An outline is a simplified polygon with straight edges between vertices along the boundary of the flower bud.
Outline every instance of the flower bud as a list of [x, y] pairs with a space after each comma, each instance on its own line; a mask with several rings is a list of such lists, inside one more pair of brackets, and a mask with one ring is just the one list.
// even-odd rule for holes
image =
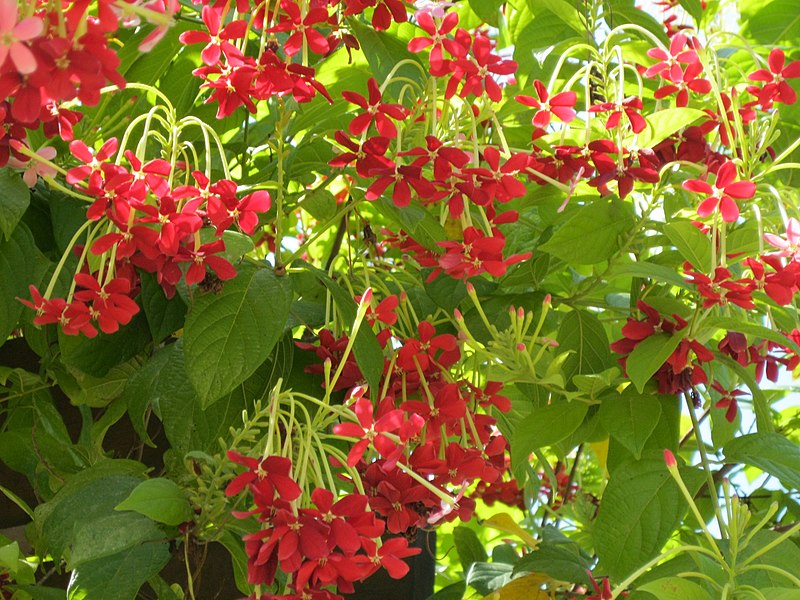
[[674, 454], [668, 449], [664, 449], [664, 458], [666, 465], [669, 470], [677, 469], [677, 462]]

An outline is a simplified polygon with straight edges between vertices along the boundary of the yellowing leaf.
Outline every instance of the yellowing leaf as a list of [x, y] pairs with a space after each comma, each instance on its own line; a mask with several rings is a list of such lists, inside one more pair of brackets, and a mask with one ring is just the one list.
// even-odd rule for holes
[[530, 533], [525, 530], [507, 513], [498, 513], [482, 521], [482, 525], [513, 535], [517, 537], [530, 547], [535, 549], [539, 543]]
[[491, 595], [484, 598], [484, 600], [549, 600], [550, 596], [544, 591], [540, 589], [542, 584], [553, 580], [544, 575], [533, 573], [517, 579], [513, 580]]
[[599, 442], [591, 442], [590, 445], [596, 456], [599, 464], [602, 468], [603, 472], [607, 474], [607, 460], [609, 448], [609, 438], [607, 438]]

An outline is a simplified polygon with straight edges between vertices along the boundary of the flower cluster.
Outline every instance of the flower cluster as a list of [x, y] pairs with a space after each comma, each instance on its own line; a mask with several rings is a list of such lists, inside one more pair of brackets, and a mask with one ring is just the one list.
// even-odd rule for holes
[[[191, 172], [193, 183], [173, 186], [175, 168], [168, 162], [160, 158], [144, 162], [128, 149], [119, 157], [117, 139], [111, 138], [95, 153], [80, 139], [69, 144], [72, 155], [81, 165], [68, 170], [66, 180], [93, 200], [87, 211], [87, 225], [94, 225], [89, 236], [88, 252], [96, 256], [110, 257], [103, 272], [89, 272], [85, 252], [80, 253], [83, 264], [73, 281], [80, 288], [65, 298], [51, 296], [50, 289], [44, 296], [31, 285], [32, 302], [23, 302], [38, 313], [33, 322], [39, 325], [57, 323], [67, 335], [83, 334], [90, 337], [97, 335], [97, 326], [105, 333], [114, 333], [140, 310], [134, 300], [140, 288], [139, 271], [155, 274], [167, 297], [172, 297], [182, 279], [188, 286], [214, 278], [224, 281], [235, 276], [236, 270], [224, 255], [226, 248], [221, 236], [224, 231], [234, 226], [252, 236], [258, 225], [259, 215], [271, 207], [269, 192], [258, 191], [239, 197], [236, 184], [228, 179], [212, 181], [201, 171]], [[214, 229], [209, 241], [203, 242], [200, 233], [206, 223]]]
[[70, 101], [91, 107], [99, 102], [102, 88], [110, 83], [122, 88], [126, 82], [118, 71], [120, 60], [110, 43], [119, 27], [136, 27], [145, 19], [157, 25], [143, 41], [140, 49], [148, 50], [165, 34], [178, 0], [152, 0], [146, 3], [114, 0], [97, 3], [96, 14], [87, 2], [60, 2], [54, 4], [42, 1], [19, 3], [14, 0], [1, 0], [0, 5], [0, 99], [0, 118], [4, 126], [0, 141], [0, 166], [6, 165], [12, 157], [24, 164], [28, 163], [28, 155], [19, 152], [14, 144], [27, 144], [27, 132], [41, 128], [46, 138], [58, 136], [67, 141], [73, 140], [73, 127], [83, 117], [80, 112], [65, 107]]

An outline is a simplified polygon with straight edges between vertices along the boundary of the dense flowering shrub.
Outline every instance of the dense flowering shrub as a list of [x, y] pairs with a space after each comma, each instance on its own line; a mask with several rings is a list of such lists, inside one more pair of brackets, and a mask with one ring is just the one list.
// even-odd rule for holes
[[[27, 478], [26, 490], [1, 489], [32, 521], [28, 551], [0, 537], [0, 595], [35, 599], [50, 576], [33, 568], [41, 560], [70, 573], [67, 596], [136, 598], [148, 586], [160, 598], [211, 596], [200, 576], [209, 546], [231, 555], [239, 594], [254, 599], [339, 600], [382, 568], [395, 580], [408, 574], [420, 530], [451, 531], [463, 571], [446, 570], [447, 594], [614, 599], [632, 591], [669, 599], [676, 588], [697, 598], [737, 597], [758, 588], [781, 597], [799, 588], [792, 492], [798, 481], [797, 420], [782, 416], [779, 395], [760, 386], [789, 379], [800, 363], [798, 201], [787, 174], [796, 168], [795, 110], [800, 62], [785, 54], [800, 35], [790, 27], [775, 38], [769, 10], [741, 2], [745, 37], [720, 32], [714, 3], [660, 2], [656, 18], [627, 1], [461, 2], [386, 0], [0, 1], [0, 190], [0, 274], [8, 284], [0, 299], [2, 339], [35, 357], [33, 367], [1, 366], [0, 461]], [[764, 486], [780, 505], [743, 507], [729, 489], [743, 469], [760, 469], [778, 481]], [[487, 557], [470, 522], [510, 535]], [[127, 449], [114, 445], [127, 428], [135, 439]], [[169, 562], [183, 562], [184, 578], [176, 578]], [[66, 423], [73, 404], [81, 422]]]

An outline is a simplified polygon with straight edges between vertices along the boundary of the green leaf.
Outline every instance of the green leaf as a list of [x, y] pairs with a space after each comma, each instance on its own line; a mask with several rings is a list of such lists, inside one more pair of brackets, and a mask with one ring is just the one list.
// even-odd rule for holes
[[[384, 82], [400, 61], [409, 61], [394, 72], [395, 76], [408, 78], [422, 85], [426, 74], [418, 56], [408, 51], [407, 44], [390, 31], [378, 31], [351, 17], [347, 21], [352, 32], [358, 40], [371, 69], [373, 77], [379, 82]], [[403, 25], [400, 30], [415, 34], [419, 33], [412, 25]], [[412, 63], [417, 63], [421, 68], [417, 68]], [[364, 90], [355, 90], [361, 93]]]
[[[737, 561], [746, 561], [755, 554], [760, 554], [749, 563], [756, 569], [740, 574], [737, 578], [738, 584], [751, 586], [756, 589], [766, 591], [766, 588], [791, 585], [798, 592], [795, 581], [780, 573], [760, 568], [762, 565], [780, 569], [789, 574], [797, 577], [797, 567], [800, 563], [800, 549], [796, 544], [797, 535], [785, 539], [784, 534], [769, 530], [761, 530], [756, 533], [745, 548], [740, 551]], [[775, 596], [764, 594], [770, 600], [774, 600]], [[762, 552], [767, 546], [771, 546], [766, 552]], [[795, 595], [795, 600], [799, 597]]]
[[534, 15], [539, 15], [545, 10], [555, 15], [565, 24], [578, 34], [585, 34], [586, 30], [576, 7], [565, 0], [527, 0], [528, 7]]
[[427, 248], [437, 253], [441, 253], [442, 249], [437, 243], [447, 239], [447, 235], [444, 229], [437, 219], [432, 216], [428, 210], [418, 204], [413, 202], [408, 206], [401, 209], [397, 208], [391, 200], [383, 197], [376, 202], [382, 215], [390, 219], [399, 225], [415, 240]]
[[[38, 252], [31, 232], [24, 224], [14, 228], [13, 232], [0, 241], [0, 304], [0, 346], [4, 343], [18, 322], [24, 309], [29, 311], [29, 316], [25, 320], [31, 321], [35, 315], [34, 311], [25, 307], [17, 298], [22, 298], [30, 301], [28, 285], [32, 283], [38, 283], [42, 274], [37, 265], [37, 258]], [[0, 208], [4, 201], [0, 195]]]
[[76, 385], [69, 389], [63, 384], [61, 376], [56, 375], [59, 385], [75, 405], [84, 405], [94, 408], [101, 408], [107, 406], [115, 399], [122, 395], [128, 381], [138, 369], [139, 365], [138, 361], [132, 360], [112, 368], [104, 377], [94, 377], [79, 371], [74, 371], [64, 375], [71, 375]]
[[68, 564], [69, 569], [76, 569], [82, 564], [113, 555], [137, 545], [148, 542], [159, 541], [164, 538], [164, 534], [153, 521], [135, 513], [117, 514], [106, 514], [102, 512], [97, 514], [90, 520], [76, 524], [71, 541]]
[[645, 386], [650, 379], [666, 361], [679, 345], [682, 339], [681, 335], [658, 334], [649, 337], [638, 344], [631, 354], [627, 358], [626, 367], [628, 376], [641, 394]]
[[[358, 331], [353, 347], [353, 352], [360, 370], [369, 384], [370, 394], [376, 394], [379, 387], [384, 365], [384, 357], [382, 348], [369, 324], [364, 321]], [[304, 268], [315, 274], [328, 290], [332, 297], [337, 309], [346, 323], [354, 324], [357, 314], [357, 304], [347, 291], [323, 271], [306, 263], [298, 263]]]
[[462, 600], [465, 594], [467, 585], [465, 581], [459, 581], [443, 588], [428, 598], [427, 600]]
[[187, 316], [184, 331], [186, 366], [189, 378], [204, 408], [230, 391], [253, 373], [267, 358], [284, 331], [292, 301], [291, 283], [287, 277], [278, 277], [269, 269], [242, 266], [236, 278], [225, 283], [223, 290], [218, 294], [210, 293], [197, 297]]
[[63, 361], [67, 366], [72, 367], [92, 376], [101, 378], [106, 376], [112, 368], [131, 359], [141, 353], [152, 340], [149, 331], [144, 314], [140, 311], [128, 325], [121, 327], [119, 331], [111, 335], [101, 333], [95, 338], [87, 338], [83, 336], [68, 336], [59, 330], [58, 337]]
[[303, 209], [320, 222], [325, 222], [335, 217], [337, 212], [337, 205], [335, 197], [329, 190], [317, 188], [311, 191], [304, 196], [300, 205]]
[[6, 240], [10, 239], [12, 233], [29, 206], [30, 200], [30, 191], [20, 175], [7, 167], [2, 167], [0, 171], [0, 228]]
[[700, 0], [679, 0], [679, 3], [694, 20], [697, 25], [703, 20], [704, 10]]
[[159, 573], [170, 558], [169, 546], [165, 543], [149, 543], [136, 546], [114, 555], [85, 563], [73, 571], [67, 592], [67, 600], [134, 600], [141, 586], [149, 579]]
[[711, 243], [708, 237], [690, 222], [677, 220], [663, 225], [663, 231], [682, 256], [697, 269], [703, 273], [709, 270], [711, 262]]
[[691, 289], [689, 285], [681, 275], [677, 273], [674, 267], [670, 267], [649, 262], [644, 261], [640, 262], [623, 264], [615, 264], [606, 277], [610, 280], [618, 278], [632, 277], [647, 278], [659, 283], [663, 283], [673, 285], [685, 289]]
[[514, 471], [519, 474], [519, 470], [527, 463], [528, 457], [533, 450], [553, 445], [570, 435], [581, 425], [588, 411], [588, 404], [576, 402], [559, 402], [534, 409], [522, 420], [515, 426], [511, 439], [511, 455]]
[[602, 424], [612, 437], [616, 439], [632, 453], [636, 459], [640, 459], [643, 448], [659, 422], [662, 410], [659, 396], [651, 394], [637, 394], [629, 385], [622, 394], [607, 396], [603, 398], [600, 408], [600, 416]]
[[603, 16], [610, 28], [616, 27], [625, 23], [632, 23], [644, 28], [659, 38], [666, 44], [668, 41], [664, 31], [664, 26], [646, 11], [641, 9], [633, 0], [612, 0], [603, 3]]
[[592, 313], [582, 310], [573, 310], [563, 318], [558, 333], [559, 351], [570, 351], [574, 352], [568, 357], [563, 366], [564, 377], [568, 378], [575, 374], [586, 374], [599, 373], [610, 367], [612, 363], [608, 338], [604, 327], [597, 317]]
[[[594, 528], [595, 548], [603, 569], [613, 578], [622, 579], [658, 553], [680, 523], [688, 508], [680, 490], [667, 470], [660, 452], [654, 456], [626, 463], [614, 471], [604, 492]], [[686, 467], [679, 471], [691, 494], [695, 493], [705, 479], [703, 473], [698, 469]]]
[[141, 482], [130, 494], [126, 499], [114, 508], [119, 511], [133, 511], [161, 523], [176, 526], [191, 519], [192, 512], [185, 493], [180, 487], [171, 480], [163, 478], [154, 478]]
[[573, 217], [561, 226], [548, 241], [540, 245], [539, 249], [557, 257], [569, 264], [582, 265], [596, 264], [610, 258], [619, 248], [619, 237], [631, 229], [634, 223], [630, 207], [617, 198], [609, 201], [597, 200], [577, 210]]
[[723, 451], [727, 462], [742, 463], [756, 467], [778, 478], [787, 489], [800, 489], [800, 446], [778, 433], [763, 433], [759, 432], [742, 436], [731, 441], [723, 447]]
[[486, 23], [495, 27], [498, 26], [500, 14], [500, 9], [505, 2], [502, 0], [468, 0], [469, 5], [473, 12]]
[[187, 311], [187, 307], [179, 294], [175, 294], [171, 299], [167, 298], [162, 288], [154, 275], [147, 273], [141, 273], [141, 287], [140, 300], [147, 319], [149, 328], [154, 342], [159, 343], [169, 336], [183, 327]]
[[739, 9], [741, 14], [742, 34], [759, 44], [769, 46], [784, 43], [795, 46], [800, 39], [800, 14], [797, 10], [797, 6], [794, 0], [739, 0]]
[[651, 148], [679, 130], [690, 125], [696, 121], [707, 116], [702, 110], [685, 107], [683, 108], [670, 108], [658, 111], [646, 117], [648, 125], [647, 129], [639, 135], [638, 147]]
[[711, 600], [711, 597], [705, 589], [696, 583], [680, 577], [666, 577], [637, 587], [637, 591], [644, 591], [650, 593], [659, 600]]
[[481, 594], [485, 596], [499, 589], [510, 581], [513, 566], [508, 564], [500, 563], [477, 562], [472, 564], [466, 576], [466, 582]]
[[474, 530], [466, 526], [461, 525], [454, 528], [453, 533], [456, 548], [463, 571], [466, 573], [472, 564], [478, 562], [487, 562], [488, 556], [480, 540]]
[[578, 583], [590, 584], [586, 571], [591, 569], [591, 561], [581, 555], [578, 544], [570, 543], [549, 543], [545, 542], [533, 551], [527, 554], [517, 561], [514, 567], [514, 575], [521, 573], [540, 573], [560, 581], [566, 581]]

